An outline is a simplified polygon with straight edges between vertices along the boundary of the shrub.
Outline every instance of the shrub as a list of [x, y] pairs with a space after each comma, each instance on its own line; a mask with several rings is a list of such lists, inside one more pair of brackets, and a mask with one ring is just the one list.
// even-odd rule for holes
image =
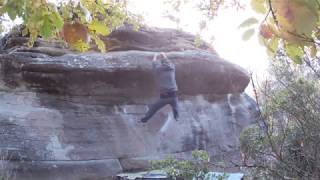
[[[188, 160], [179, 160], [172, 157], [168, 157], [167, 159], [154, 161], [151, 162], [152, 166], [152, 169], [159, 169], [165, 171], [166, 174], [173, 179], [198, 180], [202, 180], [212, 178], [206, 175], [209, 171], [211, 165], [209, 156], [207, 152], [202, 150], [197, 150], [199, 151], [193, 151], [192, 154], [192, 159]], [[228, 177], [227, 176], [226, 174], [222, 174], [224, 175], [219, 175], [215, 177], [219, 180], [222, 180]]]
[[316, 71], [308, 71], [302, 66], [292, 66], [284, 58], [279, 61], [273, 62], [271, 70], [273, 77], [272, 81], [267, 81], [260, 87], [257, 101], [261, 103], [261, 116], [257, 125], [252, 126], [243, 130], [240, 140], [241, 144], [241, 151], [245, 156], [244, 160], [249, 160], [249, 162], [245, 162], [244, 166], [247, 171], [252, 177], [264, 179], [320, 179], [320, 95], [319, 90], [320, 86]]

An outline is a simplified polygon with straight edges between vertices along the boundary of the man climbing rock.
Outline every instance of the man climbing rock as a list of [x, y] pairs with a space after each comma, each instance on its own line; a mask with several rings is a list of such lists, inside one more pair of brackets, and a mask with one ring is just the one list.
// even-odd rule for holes
[[145, 123], [159, 110], [166, 105], [171, 105], [173, 112], [174, 117], [177, 121], [179, 116], [178, 111], [178, 103], [177, 92], [178, 88], [176, 83], [175, 74], [175, 66], [167, 57], [165, 53], [161, 53], [159, 59], [157, 59], [158, 54], [155, 54], [153, 60], [153, 65], [154, 77], [159, 87], [160, 94], [160, 98], [153, 104], [150, 106], [148, 111], [145, 116], [141, 119], [141, 122]]

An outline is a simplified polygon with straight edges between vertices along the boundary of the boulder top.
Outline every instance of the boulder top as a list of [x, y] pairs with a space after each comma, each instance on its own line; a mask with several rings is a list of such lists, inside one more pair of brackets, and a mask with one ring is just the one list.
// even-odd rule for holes
[[[216, 53], [212, 46], [206, 42], [201, 40], [196, 43], [196, 36], [189, 33], [184, 32], [180, 30], [164, 28], [159, 28], [143, 26], [136, 30], [130, 26], [126, 25], [121, 27], [120, 27], [112, 32], [107, 36], [100, 36], [105, 44], [107, 52], [118, 51], [124, 51], [133, 50], [155, 52], [169, 52], [174, 51], [197, 50], [201, 50], [216, 54]], [[41, 51], [53, 56], [57, 56], [69, 53], [75, 53], [68, 50], [67, 46], [62, 40], [51, 40], [47, 41], [39, 37], [35, 42], [33, 48], [27, 48], [26, 44], [30, 38], [22, 36], [21, 26], [17, 26], [9, 33], [2, 38], [0, 44], [0, 50], [8, 52], [17, 51], [35, 51], [39, 52]], [[97, 45], [92, 44], [91, 51], [98, 51]]]
[[29, 39], [12, 33], [2, 39], [1, 44], [0, 62], [5, 72], [3, 79], [5, 85], [11, 88], [17, 88], [23, 86], [39, 91], [54, 93], [73, 95], [94, 95], [114, 97], [124, 97], [124, 99], [143, 99], [153, 97], [157, 94], [156, 87], [152, 74], [152, 65], [151, 61], [155, 52], [164, 51], [176, 66], [176, 77], [179, 88], [179, 93], [183, 95], [214, 94], [220, 94], [239, 93], [243, 92], [249, 82], [249, 77], [247, 72], [239, 66], [231, 63], [219, 57], [209, 45], [203, 42], [199, 47], [194, 46], [194, 36], [177, 30], [144, 27], [137, 31], [126, 28], [120, 28], [112, 33], [108, 37], [104, 37], [104, 42], [108, 43], [112, 42], [111, 50], [106, 53], [100, 53], [93, 50], [88, 52], [82, 53], [73, 52], [68, 49], [59, 41], [46, 41], [42, 39], [38, 39], [35, 43], [34, 47], [30, 48], [24, 46]]

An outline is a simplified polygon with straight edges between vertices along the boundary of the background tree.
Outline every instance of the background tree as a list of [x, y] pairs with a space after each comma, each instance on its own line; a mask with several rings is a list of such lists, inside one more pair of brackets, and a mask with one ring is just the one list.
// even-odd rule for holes
[[306, 65], [298, 67], [292, 65], [288, 58], [284, 55], [277, 55], [277, 61], [273, 61], [271, 71], [274, 77], [262, 85], [259, 89], [258, 94], [261, 110], [261, 116], [258, 124], [247, 128], [242, 132], [240, 140], [241, 142], [241, 149], [247, 160], [245, 166], [251, 175], [259, 177], [268, 177], [278, 179], [320, 179], [320, 158], [319, 154], [320, 150], [320, 96], [318, 75]]

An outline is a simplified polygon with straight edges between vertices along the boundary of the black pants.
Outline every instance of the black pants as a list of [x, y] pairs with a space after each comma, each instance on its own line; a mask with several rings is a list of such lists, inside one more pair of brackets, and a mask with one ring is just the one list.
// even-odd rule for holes
[[176, 95], [176, 92], [168, 92], [170, 93], [161, 94], [159, 99], [153, 104], [149, 106], [149, 109], [144, 118], [142, 118], [141, 122], [146, 122], [159, 110], [166, 105], [168, 105], [169, 104], [172, 108], [173, 114], [175, 119], [177, 120], [179, 116], [178, 109], [178, 99]]

